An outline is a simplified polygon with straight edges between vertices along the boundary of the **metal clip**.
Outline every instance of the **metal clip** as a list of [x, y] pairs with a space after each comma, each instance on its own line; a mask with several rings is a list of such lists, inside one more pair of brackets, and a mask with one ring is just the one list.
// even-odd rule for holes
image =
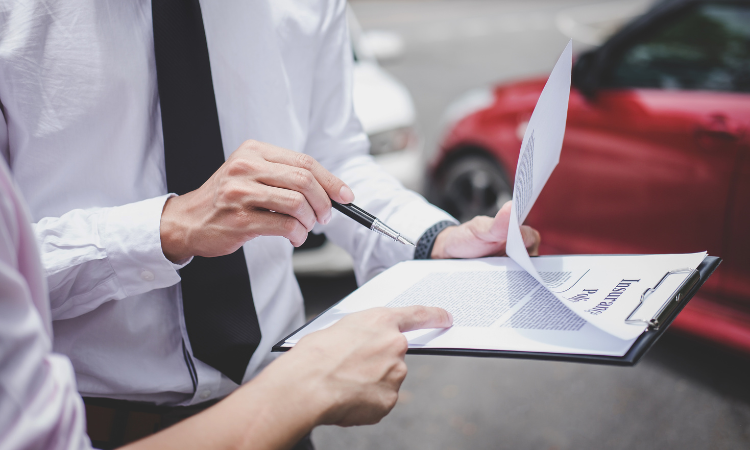
[[[696, 269], [685, 268], [667, 272], [653, 288], [649, 288], [644, 291], [641, 297], [638, 305], [624, 321], [628, 324], [645, 325], [653, 329], [657, 329], [668, 319], [679, 304], [679, 300], [683, 298], [700, 280], [700, 274]], [[647, 298], [658, 289], [670, 275], [689, 273], [680, 285], [667, 299], [659, 308], [653, 316], [648, 320], [632, 318], [644, 304]]]

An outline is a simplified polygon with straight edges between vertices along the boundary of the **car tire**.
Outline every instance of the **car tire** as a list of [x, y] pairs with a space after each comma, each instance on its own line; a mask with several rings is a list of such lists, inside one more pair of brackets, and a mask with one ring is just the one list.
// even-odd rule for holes
[[494, 159], [488, 156], [477, 154], [469, 154], [448, 161], [442, 168], [433, 186], [434, 197], [438, 206], [462, 222], [467, 221], [478, 215], [494, 216], [503, 204], [512, 199], [512, 189], [505, 172]]

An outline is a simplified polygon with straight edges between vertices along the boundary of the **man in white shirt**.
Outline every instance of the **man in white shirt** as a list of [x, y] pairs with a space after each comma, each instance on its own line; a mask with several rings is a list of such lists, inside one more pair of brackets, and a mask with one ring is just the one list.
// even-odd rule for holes
[[[379, 308], [350, 316], [326, 330], [306, 337], [297, 346], [217, 405], [169, 429], [129, 446], [133, 449], [276, 449], [287, 448], [316, 425], [324, 423], [346, 425], [375, 423], [390, 411], [396, 402], [398, 389], [406, 374], [403, 357], [407, 347], [402, 330], [451, 326], [450, 314], [437, 308], [412, 307], [391, 309]], [[14, 188], [4, 161], [0, 161], [0, 447], [6, 450], [35, 449], [89, 449], [92, 445], [86, 434], [83, 404], [76, 388], [72, 367], [66, 357], [52, 352], [50, 312], [43, 271], [26, 210]]]
[[[351, 200], [418, 243], [418, 257], [475, 257], [504, 253], [508, 210], [502, 210], [499, 221], [484, 217], [454, 228], [455, 220], [388, 176], [368, 157], [368, 140], [353, 112], [351, 97], [351, 56], [343, 0], [297, 2], [270, 0], [255, 1], [181, 2], [194, 10], [210, 60], [211, 98], [225, 164], [200, 180], [192, 180], [200, 190], [180, 192], [168, 188], [174, 177], [167, 172], [181, 149], [171, 144], [176, 113], [204, 112], [202, 102], [190, 107], [190, 95], [169, 93], [172, 104], [165, 104], [166, 92], [180, 83], [163, 79], [165, 58], [155, 58], [154, 45], [171, 45], [168, 31], [155, 43], [153, 9], [158, 1], [75, 0], [43, 1], [0, 0], [0, 149], [28, 202], [49, 286], [56, 351], [70, 357], [83, 396], [171, 406], [199, 405], [227, 395], [273, 360], [269, 347], [303, 323], [303, 301], [291, 267], [292, 250], [316, 220], [315, 228], [353, 255], [356, 279], [361, 284], [395, 263], [415, 257], [415, 249], [389, 241], [330, 209], [326, 195], [341, 202]], [[239, 376], [216, 368], [219, 364], [196, 357], [195, 334], [210, 335], [217, 330], [194, 332], [186, 321], [185, 270], [197, 267], [191, 256], [217, 256], [233, 251], [242, 256], [249, 282], [245, 313], [257, 314], [254, 327], [229, 327], [249, 332], [250, 350]], [[206, 308], [187, 321], [203, 325], [202, 315], [224, 295], [197, 304]], [[538, 244], [538, 234], [524, 226], [525, 241], [533, 250]], [[275, 189], [277, 197], [259, 193], [262, 186]]]

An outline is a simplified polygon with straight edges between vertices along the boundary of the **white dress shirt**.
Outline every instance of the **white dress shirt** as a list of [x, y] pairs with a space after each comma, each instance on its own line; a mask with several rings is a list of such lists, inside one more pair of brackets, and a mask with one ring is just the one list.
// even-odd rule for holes
[[77, 392], [73, 369], [67, 357], [52, 353], [52, 334], [51, 317], [43, 270], [39, 258], [35, 237], [29, 223], [29, 217], [12, 183], [5, 162], [0, 160], [0, 448], [7, 450], [26, 449], [79, 449], [90, 448], [91, 444], [85, 432], [85, 415], [82, 400]]
[[[28, 202], [49, 285], [56, 350], [71, 358], [82, 395], [187, 405], [227, 395], [237, 386], [214, 369], [193, 358], [198, 377], [195, 389], [181, 344], [189, 345], [182, 313], [178, 268], [165, 258], [160, 247], [159, 223], [163, 205], [169, 194], [166, 187], [161, 120], [155, 68], [150, 0], [0, 0], [0, 149]], [[452, 219], [382, 171], [368, 155], [368, 140], [353, 112], [351, 93], [352, 53], [346, 28], [344, 0], [226, 0], [201, 2], [225, 156], [249, 138], [312, 155], [353, 189], [357, 204], [414, 240], [435, 223]], [[245, 374], [246, 381], [272, 360], [271, 346], [303, 323], [303, 302], [291, 265], [292, 245], [282, 237], [260, 237], [243, 245], [263, 338]], [[334, 211], [330, 224], [316, 228], [353, 255], [356, 277], [360, 284], [399, 261], [412, 258], [415, 249], [391, 242]]]

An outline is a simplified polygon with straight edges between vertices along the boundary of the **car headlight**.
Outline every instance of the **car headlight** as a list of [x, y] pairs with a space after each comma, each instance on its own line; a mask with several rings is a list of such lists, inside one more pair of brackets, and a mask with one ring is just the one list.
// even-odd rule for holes
[[378, 155], [401, 151], [416, 143], [418, 139], [417, 135], [413, 127], [403, 127], [394, 129], [372, 134], [369, 137], [371, 145], [370, 152], [373, 155]]

